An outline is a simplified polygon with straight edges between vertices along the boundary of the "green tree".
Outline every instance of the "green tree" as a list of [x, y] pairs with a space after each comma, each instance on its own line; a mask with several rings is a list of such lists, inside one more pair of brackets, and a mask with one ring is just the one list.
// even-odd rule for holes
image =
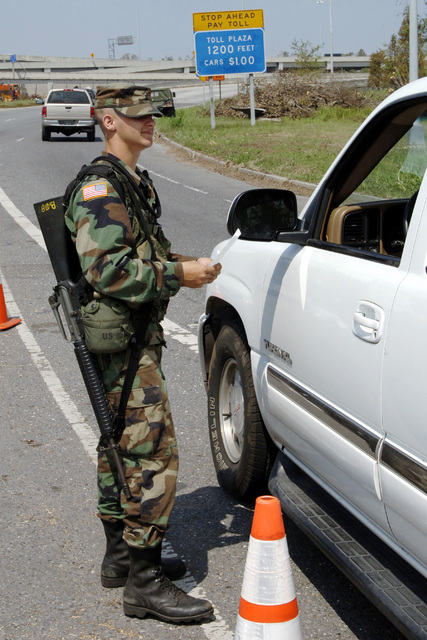
[[[388, 45], [384, 49], [380, 49], [371, 55], [369, 80], [371, 85], [377, 88], [394, 88], [406, 84], [409, 80], [409, 7], [404, 10], [403, 19], [398, 34], [393, 34]], [[419, 77], [425, 76], [427, 72], [426, 56], [427, 40], [427, 19], [418, 19], [418, 57]]]
[[318, 46], [314, 46], [308, 41], [298, 41], [294, 39], [291, 46], [292, 54], [296, 59], [297, 71], [304, 73], [312, 73], [313, 71], [320, 70], [322, 66], [319, 56], [320, 45]]

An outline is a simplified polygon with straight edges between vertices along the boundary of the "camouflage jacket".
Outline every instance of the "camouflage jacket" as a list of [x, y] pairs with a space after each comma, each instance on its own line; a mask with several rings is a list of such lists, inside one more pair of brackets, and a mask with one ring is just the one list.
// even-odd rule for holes
[[[153, 302], [156, 320], [162, 320], [170, 297], [176, 294], [182, 283], [183, 271], [180, 262], [181, 256], [171, 253], [171, 246], [158, 222], [141, 202], [141, 210], [144, 216], [144, 225], [139, 219], [133, 207], [129, 192], [130, 188], [119, 173], [115, 172], [125, 190], [126, 202], [122, 201], [111, 183], [103, 177], [87, 176], [72, 194], [66, 214], [65, 220], [76, 246], [83, 272], [89, 284], [100, 294], [117, 298], [136, 310], [145, 302]], [[155, 206], [155, 193], [147, 180], [138, 169], [136, 173], [122, 161], [121, 163], [139, 185], [144, 187], [146, 197], [151, 206]], [[155, 253], [152, 257], [152, 246]], [[151, 237], [151, 245], [147, 236]]]

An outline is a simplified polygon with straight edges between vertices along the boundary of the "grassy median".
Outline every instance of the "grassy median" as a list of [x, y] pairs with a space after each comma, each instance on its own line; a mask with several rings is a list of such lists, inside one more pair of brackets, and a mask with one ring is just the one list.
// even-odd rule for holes
[[40, 107], [42, 105], [35, 105], [35, 100], [31, 98], [27, 98], [29, 99], [23, 99], [10, 101], [6, 101], [0, 100], [0, 108], [14, 108], [32, 106], [38, 106]]
[[313, 117], [296, 119], [286, 118], [274, 120], [257, 120], [255, 126], [251, 125], [250, 119], [240, 119], [228, 117], [215, 117], [215, 129], [212, 129], [209, 109], [195, 107], [188, 109], [178, 109], [175, 118], [162, 118], [157, 121], [157, 129], [167, 137], [187, 147], [212, 157], [230, 162], [238, 166], [277, 175], [285, 178], [317, 183], [341, 149], [372, 109], [346, 109], [339, 107], [323, 107]]

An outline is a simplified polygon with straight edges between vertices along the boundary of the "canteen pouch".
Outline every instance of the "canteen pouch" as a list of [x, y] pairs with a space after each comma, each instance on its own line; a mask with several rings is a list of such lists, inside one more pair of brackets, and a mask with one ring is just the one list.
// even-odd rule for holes
[[134, 330], [131, 320], [131, 313], [129, 308], [123, 303], [112, 298], [106, 297], [107, 298], [95, 299], [82, 307], [82, 320], [84, 328], [86, 346], [91, 353], [98, 354], [115, 353], [126, 349]]

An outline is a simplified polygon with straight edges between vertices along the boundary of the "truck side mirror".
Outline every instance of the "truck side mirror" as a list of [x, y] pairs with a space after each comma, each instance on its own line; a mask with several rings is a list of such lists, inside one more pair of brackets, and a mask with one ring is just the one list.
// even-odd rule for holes
[[295, 194], [291, 191], [280, 189], [253, 189], [240, 193], [234, 200], [229, 209], [227, 220], [227, 229], [230, 235], [234, 235], [236, 230], [240, 229], [242, 239], [272, 241], [281, 231], [291, 231], [297, 228], [297, 203]]

